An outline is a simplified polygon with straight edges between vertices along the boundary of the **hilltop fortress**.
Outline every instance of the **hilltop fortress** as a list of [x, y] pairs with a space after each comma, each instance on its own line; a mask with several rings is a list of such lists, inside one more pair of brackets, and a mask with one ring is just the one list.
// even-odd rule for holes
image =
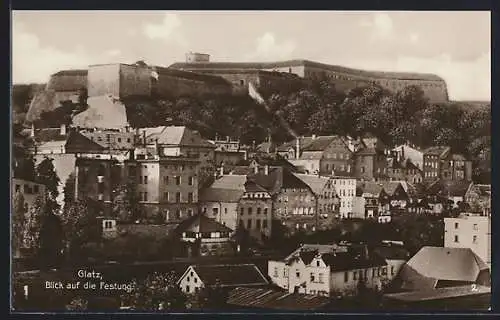
[[54, 110], [66, 101], [77, 102], [82, 92], [89, 98], [88, 103], [91, 107], [91, 100], [98, 97], [107, 97], [115, 102], [131, 96], [164, 97], [172, 97], [210, 95], [247, 95], [249, 82], [260, 90], [270, 90], [294, 86], [316, 79], [327, 79], [333, 83], [338, 90], [346, 92], [354, 88], [371, 84], [377, 84], [391, 91], [396, 91], [411, 85], [416, 85], [422, 88], [426, 96], [433, 102], [448, 102], [448, 94], [445, 81], [436, 75], [428, 74], [382, 72], [366, 71], [319, 63], [306, 60], [292, 60], [276, 62], [254, 63], [222, 62], [210, 62], [209, 54], [187, 53], [185, 62], [172, 64], [168, 68], [148, 65], [142, 62], [134, 64], [112, 64], [92, 65], [86, 70], [63, 70], [51, 75], [45, 89], [34, 97], [27, 116], [28, 121], [39, 119], [41, 112]]

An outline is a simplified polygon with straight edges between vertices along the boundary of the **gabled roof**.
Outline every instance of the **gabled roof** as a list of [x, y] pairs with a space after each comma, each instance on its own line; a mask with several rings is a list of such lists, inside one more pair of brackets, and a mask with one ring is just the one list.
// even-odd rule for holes
[[224, 232], [232, 232], [233, 230], [219, 223], [213, 219], [209, 218], [203, 214], [197, 214], [183, 221], [179, 224], [175, 230], [176, 234], [181, 234], [187, 230], [195, 226], [199, 226], [199, 233]]
[[301, 149], [304, 151], [324, 151], [331, 143], [337, 139], [341, 138], [337, 136], [318, 136], [314, 138], [311, 137], [311, 141]]
[[375, 252], [371, 252], [367, 257], [363, 255], [359, 255], [354, 252], [348, 251], [349, 252], [326, 253], [322, 255], [322, 259], [328, 267], [330, 265], [330, 270], [336, 272], [355, 269], [363, 269], [373, 267], [383, 266], [387, 265], [387, 261], [381, 256]]
[[371, 194], [377, 197], [379, 196], [383, 189], [383, 185], [382, 184], [378, 182], [368, 181], [363, 182], [361, 181], [357, 181], [357, 188], [361, 191], [361, 195], [362, 194], [366, 193]]
[[283, 188], [304, 188], [308, 189], [310, 187], [308, 185], [294, 175], [289, 169], [281, 167], [270, 167], [267, 175], [262, 172], [256, 174], [252, 173], [248, 175], [247, 179], [254, 182], [268, 190], [272, 195], [277, 193]]
[[250, 180], [245, 183], [245, 191], [248, 192], [267, 192], [269, 191], [255, 182]]
[[433, 155], [441, 157], [445, 157], [447, 153], [451, 150], [451, 148], [447, 146], [435, 146], [427, 148], [423, 151], [424, 155]]
[[247, 179], [246, 175], [224, 175], [214, 181], [210, 188], [222, 189], [235, 190], [244, 191], [245, 189], [245, 184], [247, 180]]
[[252, 286], [260, 286], [267, 285], [268, 281], [258, 268], [253, 264], [248, 264], [224, 265], [192, 265], [193, 269], [200, 278], [204, 285], [211, 286], [218, 283], [221, 287]]
[[383, 181], [379, 183], [381, 183], [384, 190], [388, 195], [392, 196], [396, 190], [401, 184], [399, 181]]
[[402, 267], [400, 275], [403, 282], [403, 288], [408, 289], [434, 289], [438, 281], [442, 280], [446, 281], [469, 282], [475, 282], [478, 278], [480, 272], [489, 269], [485, 262], [479, 257], [469, 248], [455, 248], [433, 247], [426, 246], [421, 249]]
[[466, 194], [470, 187], [472, 183], [467, 181], [444, 181], [438, 180], [432, 184], [428, 188], [428, 194], [435, 195], [440, 194], [443, 196], [452, 196], [462, 197]]
[[146, 137], [147, 143], [155, 143], [156, 141], [160, 144], [164, 145], [177, 146], [190, 146], [203, 147], [215, 149], [216, 147], [215, 145], [202, 138], [200, 134], [184, 126], [160, 126], [162, 127], [149, 128], [145, 128], [139, 129], [141, 138], [144, 132], [146, 133]]
[[323, 191], [330, 180], [329, 178], [321, 176], [314, 175], [300, 174], [296, 174], [294, 175], [307, 184], [316, 195], [323, 194]]
[[280, 291], [262, 288], [247, 288], [239, 287], [232, 290], [229, 295], [228, 304], [242, 307], [266, 309], [270, 309], [304, 311], [309, 311], [323, 308], [330, 303], [330, 298], [316, 295], [292, 294], [287, 291]]
[[377, 154], [377, 150], [375, 148], [371, 147], [366, 147], [361, 149], [356, 152], [357, 155], [373, 155]]
[[303, 151], [301, 155], [300, 156], [300, 160], [318, 160], [322, 159], [323, 155], [323, 152], [319, 151]]

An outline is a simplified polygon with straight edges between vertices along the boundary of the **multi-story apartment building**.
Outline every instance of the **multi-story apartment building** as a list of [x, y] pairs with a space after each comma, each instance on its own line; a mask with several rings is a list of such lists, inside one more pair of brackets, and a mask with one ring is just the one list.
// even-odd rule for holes
[[268, 275], [273, 283], [291, 293], [298, 293], [329, 296], [340, 296], [356, 294], [360, 282], [364, 282], [366, 287], [380, 289], [395, 277], [400, 267], [404, 264], [404, 260], [394, 262], [389, 265], [386, 259], [374, 252], [369, 252], [365, 246], [339, 245], [315, 245], [305, 244], [280, 261], [269, 260], [268, 265]]
[[223, 225], [228, 227], [233, 230], [236, 230], [238, 223], [238, 207], [245, 192], [246, 175], [226, 175], [222, 174], [216, 178], [212, 185], [202, 190], [199, 197], [200, 203], [203, 213], [212, 218]]
[[453, 180], [457, 181], [461, 180], [470, 181], [472, 180], [472, 161], [466, 159], [463, 155], [457, 154], [451, 154], [443, 160], [442, 167], [441, 178], [445, 180]]
[[145, 216], [150, 217], [161, 215], [166, 222], [179, 222], [187, 217], [192, 216], [198, 212], [198, 168], [199, 162], [197, 158], [180, 155], [176, 156], [160, 156], [162, 152], [153, 148], [136, 149], [133, 159], [126, 161], [128, 179], [134, 182], [135, 184], [140, 206], [144, 211]]
[[447, 157], [449, 156], [451, 150], [450, 147], [442, 146], [434, 146], [436, 147], [431, 147], [424, 150], [423, 160], [423, 164], [424, 182], [431, 182], [440, 179], [441, 175], [442, 165]]
[[303, 168], [305, 172], [309, 174], [332, 175], [332, 171], [336, 174], [351, 176], [354, 172], [354, 153], [360, 148], [360, 142], [348, 137], [332, 136], [313, 136], [309, 137], [302, 137], [278, 147], [278, 154], [282, 156], [295, 166]]
[[[255, 180], [251, 179], [245, 183], [245, 191], [239, 202], [238, 208], [239, 212], [238, 217], [240, 227], [246, 229], [252, 237], [261, 240], [267, 239], [271, 236], [272, 228], [272, 217], [273, 202], [271, 193], [265, 188], [260, 186]], [[265, 170], [269, 170], [266, 166]]]
[[339, 209], [340, 199], [336, 193], [333, 183], [334, 179], [331, 177], [326, 177], [314, 175], [298, 174], [294, 174], [308, 185], [316, 196], [317, 208], [318, 229], [324, 229], [329, 228]]
[[455, 248], [470, 248], [476, 254], [491, 268], [491, 215], [469, 214], [465, 213], [455, 218], [444, 218], [444, 247]]
[[335, 190], [336, 194], [340, 199], [339, 208], [339, 214], [341, 218], [348, 218], [353, 211], [353, 201], [356, 195], [356, 179], [352, 177], [346, 176], [333, 176], [332, 178], [333, 186]]

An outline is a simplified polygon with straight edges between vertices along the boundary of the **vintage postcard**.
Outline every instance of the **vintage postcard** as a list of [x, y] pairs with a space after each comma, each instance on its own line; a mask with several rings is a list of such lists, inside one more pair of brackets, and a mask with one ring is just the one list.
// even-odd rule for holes
[[12, 115], [11, 312], [236, 312], [313, 312], [332, 313], [378, 311], [488, 311], [491, 303], [491, 34], [490, 11], [408, 12], [302, 11], [12, 11]]

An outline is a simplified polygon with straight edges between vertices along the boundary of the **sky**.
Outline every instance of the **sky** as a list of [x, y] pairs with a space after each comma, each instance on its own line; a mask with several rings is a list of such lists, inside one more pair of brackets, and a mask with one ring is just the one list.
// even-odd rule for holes
[[490, 13], [477, 11], [402, 12], [276, 11], [66, 11], [13, 11], [12, 16], [12, 83], [46, 82], [51, 74], [63, 69], [85, 68], [89, 65], [114, 62], [131, 63], [142, 60], [149, 64], [164, 66], [185, 60], [185, 53], [190, 51], [208, 53], [212, 61], [271, 61], [289, 59], [306, 59], [325, 63], [370, 70], [432, 73], [441, 76], [447, 82], [450, 100], [491, 100], [491, 42]]

